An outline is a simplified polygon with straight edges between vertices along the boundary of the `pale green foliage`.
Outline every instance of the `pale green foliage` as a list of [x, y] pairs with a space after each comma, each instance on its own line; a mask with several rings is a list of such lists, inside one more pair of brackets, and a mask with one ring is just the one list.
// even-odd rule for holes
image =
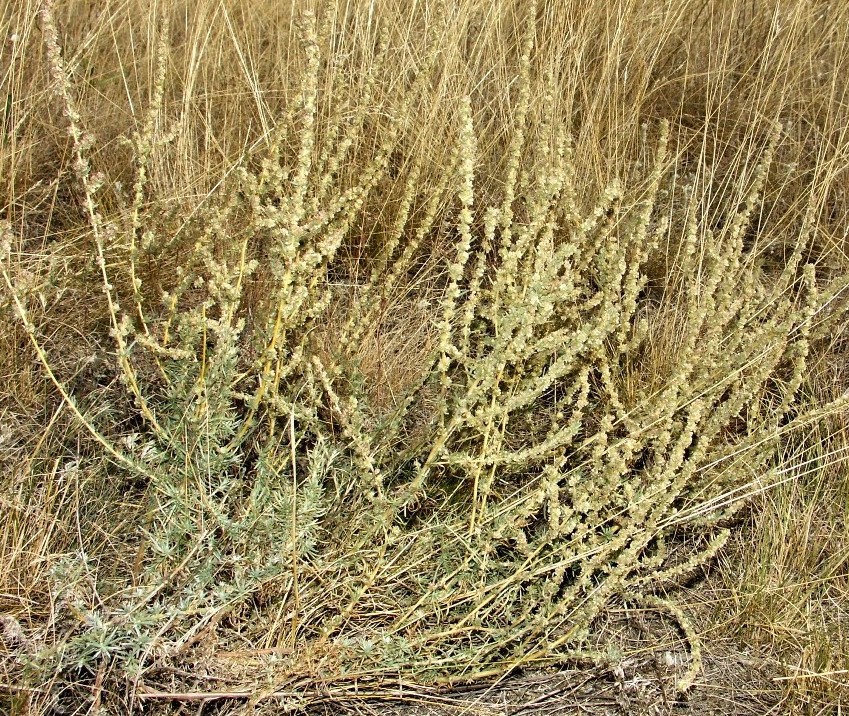
[[[589, 208], [578, 199], [570, 134], [551, 101], [530, 106], [533, 23], [528, 24], [520, 54], [516, 111], [498, 203], [476, 193], [478, 146], [473, 97], [460, 98], [452, 165], [441, 168], [440, 193], [419, 197], [420, 161], [405, 165], [400, 200], [390, 208], [389, 230], [330, 354], [314, 339], [338, 297], [329, 276], [344, 242], [364, 220], [364, 206], [411, 130], [402, 120], [429, 75], [427, 62], [365, 143], [363, 111], [326, 117], [318, 110], [322, 71], [320, 29], [304, 15], [301, 42], [306, 59], [297, 106], [174, 235], [163, 235], [146, 207], [148, 164], [165, 140], [158, 123], [166, 65], [158, 64], [155, 95], [142, 131], [132, 139], [137, 175], [131, 207], [108, 219], [98, 212], [98, 183], [89, 172], [87, 136], [82, 129], [48, 9], [45, 15], [49, 59], [65, 106], [108, 311], [119, 374], [143, 427], [117, 441], [116, 430], [74, 409], [119, 467], [142, 478], [148, 498], [137, 581], [95, 611], [68, 597], [85, 621], [49, 657], [60, 667], [93, 667], [105, 658], [136, 676], [155, 661], [177, 660], [227, 614], [238, 612], [243, 631], [265, 644], [293, 649], [274, 668], [277, 681], [300, 674], [306, 655], [324, 659], [323, 678], [399, 673], [424, 680], [474, 679], [526, 664], [556, 663], [581, 651], [594, 620], [613, 599], [666, 610], [682, 622], [695, 656], [680, 685], [685, 690], [699, 666], [698, 647], [682, 611], [653, 593], [715, 555], [727, 536], [723, 522], [741, 505], [736, 492], [770, 470], [778, 436], [808, 418], [794, 413], [813, 331], [841, 318], [833, 300], [846, 283], [819, 285], [813, 265], [803, 263], [811, 227], [802, 227], [782, 273], [769, 284], [744, 243], [782, 132], [775, 126], [746, 185], [745, 200], [721, 229], [700, 225], [697, 200], [690, 199], [680, 225], [668, 222], [664, 207], [688, 193], [668, 171], [668, 126], [649, 127], [646, 150], [655, 159], [630, 186], [613, 180]], [[421, 244], [446, 218], [454, 239], [441, 290], [434, 349], [417, 382], [387, 411], [372, 406], [357, 370], [357, 343], [377, 318], [381, 291], [404, 282]], [[140, 258], [177, 244], [188, 249], [160, 297], [142, 281]], [[650, 299], [648, 269], [680, 234], [680, 248], [667, 281], [677, 289]], [[627, 384], [649, 361], [653, 342], [673, 333], [663, 374], [632, 391]], [[686, 530], [700, 547], [682, 558], [669, 544]], [[350, 151], [372, 148], [355, 172], [340, 173]], [[383, 68], [379, 60], [364, 85], [370, 98]], [[38, 347], [40, 342], [20, 300], [19, 313]], [[65, 401], [75, 399], [51, 371]]]

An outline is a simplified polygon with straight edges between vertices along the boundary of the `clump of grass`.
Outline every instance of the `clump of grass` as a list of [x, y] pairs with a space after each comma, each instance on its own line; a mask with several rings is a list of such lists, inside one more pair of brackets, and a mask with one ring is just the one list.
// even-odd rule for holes
[[[738, 638], [757, 645], [774, 664], [774, 686], [787, 712], [819, 713], [825, 703], [838, 709], [847, 699], [846, 595], [847, 591], [846, 498], [847, 481], [844, 466], [847, 446], [845, 419], [837, 416], [809, 427], [784, 448], [794, 454], [781, 456], [782, 474], [777, 486], [757, 499], [750, 519], [733, 541], [731, 550], [720, 562], [723, 613]], [[821, 365], [806, 388], [810, 391], [818, 384], [832, 394], [835, 362]]]
[[[368, 29], [364, 45], [346, 49], [336, 34], [351, 18], [331, 5], [293, 18], [292, 73], [278, 112], [257, 82], [251, 86], [262, 130], [214, 181], [205, 170], [199, 199], [180, 188], [172, 211], [163, 209], [177, 177], [189, 178], [196, 129], [167, 121], [170, 23], [164, 18], [150, 42], [148, 107], [124, 142], [132, 158], [128, 189], [116, 189], [85, 121], [51, 2], [40, 11], [48, 68], [69, 132], [70, 165], [84, 218], [87, 251], [64, 258], [83, 265], [99, 286], [97, 318], [114, 379], [91, 396], [82, 396], [50, 341], [65, 328], [38, 310], [38, 282], [24, 282], [25, 243], [12, 222], [3, 223], [2, 266], [7, 305], [81, 443], [72, 468], [86, 486], [118, 484], [133, 496], [97, 555], [85, 550], [101, 510], [79, 520], [76, 552], [43, 570], [53, 606], [36, 639], [22, 635], [15, 648], [33, 688], [55, 679], [88, 681], [98, 700], [104, 683], [130, 682], [130, 699], [145, 698], [161, 672], [203, 661], [206, 679], [229, 684], [229, 693], [258, 700], [274, 693], [307, 700], [317, 682], [342, 692], [351, 684], [449, 684], [499, 677], [515, 669], [609, 657], [587, 646], [594, 621], [613, 601], [662, 610], [678, 621], [692, 652], [676, 686], [686, 692], [700, 669], [701, 646], [689, 620], [664, 590], [718, 554], [741, 504], [786, 472], [780, 452], [787, 438], [845, 408], [849, 395], [839, 391], [825, 400], [801, 399], [811, 358], [846, 316], [847, 277], [824, 266], [831, 249], [818, 233], [821, 193], [835, 179], [827, 161], [814, 164], [807, 192], [782, 214], [795, 138], [780, 115], [747, 128], [725, 168], [734, 185], [716, 199], [706, 145], [696, 152], [666, 119], [658, 117], [608, 139], [614, 172], [581, 170], [586, 128], [574, 129], [552, 39], [563, 19], [540, 17], [536, 7], [494, 25], [489, 41], [506, 32], [512, 39], [496, 74], [510, 76], [495, 101], [486, 82], [458, 85], [447, 69], [461, 60], [439, 48], [451, 26], [495, 21], [438, 8], [416, 58], [392, 74], [402, 25]], [[781, 251], [760, 234], [772, 220], [780, 223]], [[436, 98], [452, 111], [417, 125]], [[360, 71], [354, 88], [339, 80], [352, 67]], [[418, 346], [404, 344], [414, 314]], [[245, 74], [254, 59], [239, 51]]]

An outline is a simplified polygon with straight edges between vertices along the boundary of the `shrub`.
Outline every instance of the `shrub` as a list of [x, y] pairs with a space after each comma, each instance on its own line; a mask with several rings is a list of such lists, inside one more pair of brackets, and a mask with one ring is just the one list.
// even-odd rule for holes
[[[108, 594], [79, 594], [92, 565], [81, 559], [56, 568], [57, 623], [67, 635], [33, 657], [34, 673], [106, 669], [137, 680], [153, 667], [192, 661], [214, 635], [232, 650], [244, 641], [272, 650], [276, 658], [237, 664], [209, 655], [207, 670], [233, 682], [259, 678], [278, 691], [317, 678], [327, 685], [359, 680], [453, 683], [495, 676], [519, 667], [606, 657], [587, 646], [593, 620], [614, 600], [668, 611], [690, 640], [692, 660], [678, 687], [686, 691], [701, 666], [698, 641], [684, 614], [663, 590], [711, 558], [728, 538], [730, 518], [751, 492], [768, 484], [780, 436], [845, 404], [846, 396], [818, 410], [801, 410], [796, 400], [813, 341], [845, 316], [845, 277], [823, 281], [809, 258], [814, 224], [810, 210], [778, 271], [766, 271], [749, 235], [784, 129], [776, 124], [760, 138], [758, 162], [739, 178], [743, 200], [713, 229], [704, 222], [698, 192], [670, 167], [668, 124], [645, 126], [643, 152], [655, 159], [607, 186], [590, 205], [578, 193], [570, 130], [550, 97], [531, 102], [535, 22], [526, 23], [518, 61], [516, 110], [500, 176], [479, 176], [480, 137], [472, 95], [459, 101], [452, 157], [423, 194], [424, 154], [409, 151], [415, 133], [405, 120], [433, 78], [436, 49], [406, 86], [379, 94], [386, 110], [379, 121], [369, 118], [383, 66], [375, 61], [360, 103], [323, 113], [323, 29], [305, 12], [301, 32], [304, 67], [296, 102], [213, 193], [171, 228], [149, 197], [148, 168], [170, 140], [160, 120], [166, 77], [166, 26], [163, 30], [152, 100], [142, 130], [131, 139], [136, 179], [126, 207], [103, 213], [104, 177], [95, 172], [49, 3], [42, 14], [50, 69], [67, 117], [120, 389], [132, 402], [132, 424], [118, 408], [96, 414], [56, 371], [7, 262], [14, 237], [6, 224], [3, 274], [23, 326], [56, 390], [127, 484], [141, 485], [140, 543], [134, 573]], [[362, 343], [386, 325], [386, 298], [401, 293], [438, 309], [422, 329], [414, 369], [380, 402]], [[352, 270], [342, 253], [362, 226], [376, 226], [371, 199], [389, 195], [380, 218], [380, 237]], [[433, 246], [448, 246], [440, 274], [416, 283], [422, 256]], [[148, 280], [148, 263], [175, 267]]]

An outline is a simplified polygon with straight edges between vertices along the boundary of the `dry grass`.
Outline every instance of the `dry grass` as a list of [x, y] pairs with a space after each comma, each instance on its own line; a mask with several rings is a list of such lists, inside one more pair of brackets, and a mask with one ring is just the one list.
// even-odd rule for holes
[[305, 707], [331, 699], [350, 704], [403, 684], [421, 699], [431, 686], [493, 680], [526, 668], [581, 662], [618, 674], [631, 657], [608, 620], [640, 612], [663, 616], [690, 652], [672, 671], [680, 692], [718, 673], [711, 643], [757, 648], [777, 712], [838, 713], [849, 704], [849, 545], [846, 338], [849, 214], [849, 6], [841, 2], [599, 0], [555, 2], [160, 3], [23, 0], [0, 10], [0, 168], [3, 276], [0, 308], [0, 707], [13, 713], [139, 709], [153, 693]]

